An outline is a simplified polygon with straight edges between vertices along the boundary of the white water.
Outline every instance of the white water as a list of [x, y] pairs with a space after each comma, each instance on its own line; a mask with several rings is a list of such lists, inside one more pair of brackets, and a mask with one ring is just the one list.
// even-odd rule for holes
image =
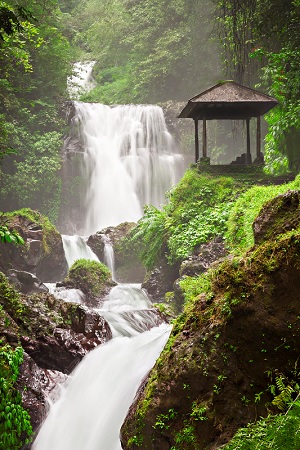
[[95, 83], [92, 74], [93, 67], [95, 63], [96, 62], [92, 61], [83, 63], [78, 62], [73, 65], [73, 73], [68, 79], [68, 92], [71, 99], [75, 100], [79, 98], [83, 94], [95, 87]]
[[[100, 312], [111, 326], [114, 339], [90, 352], [77, 367], [61, 390], [61, 396], [51, 407], [50, 412], [33, 445], [33, 450], [121, 450], [119, 432], [141, 382], [155, 363], [168, 338], [171, 327], [165, 323], [157, 326], [160, 320], [151, 307], [151, 302], [138, 285], [119, 285], [112, 289]], [[80, 140], [84, 147], [83, 172], [86, 185], [84, 199], [84, 226], [80, 225], [80, 234], [87, 236], [108, 226], [113, 226], [125, 221], [136, 221], [142, 216], [144, 204], [152, 204], [158, 207], [165, 203], [165, 192], [180, 179], [183, 169], [183, 157], [176, 152], [174, 142], [167, 129], [161, 108], [154, 106], [119, 106], [113, 107], [75, 102], [76, 114], [73, 126], [78, 128]], [[81, 258], [99, 260], [86, 243], [86, 238], [81, 236], [62, 236], [68, 265]], [[84, 302], [79, 292], [73, 294], [55, 290], [55, 295], [65, 297], [69, 301]], [[113, 248], [106, 241], [105, 252], [105, 262], [114, 270]]]
[[102, 238], [104, 242], [104, 262], [111, 271], [112, 275], [112, 279], [115, 280], [115, 265], [114, 250], [111, 241], [108, 236], [104, 235], [103, 233]]
[[85, 259], [99, 261], [98, 257], [96, 255], [86, 243], [87, 239], [88, 238], [80, 236], [74, 235], [72, 236], [62, 235], [63, 245], [64, 247], [65, 255], [69, 268], [77, 259]]
[[167, 129], [162, 109], [153, 105], [128, 105], [111, 107], [104, 105], [75, 102], [76, 113], [73, 126], [79, 129], [79, 135], [84, 148], [83, 175], [84, 179], [88, 181], [84, 199], [86, 211], [85, 222], [81, 234], [89, 235], [108, 226], [114, 226], [126, 221], [136, 221], [142, 216], [144, 205], [149, 204], [159, 207], [166, 203], [165, 192], [178, 181], [183, 171], [183, 156], [176, 152], [176, 146], [172, 137]]
[[[142, 380], [154, 364], [169, 337], [170, 325], [163, 324], [148, 331], [138, 330], [133, 324], [139, 324], [141, 309], [149, 307], [149, 301], [138, 285], [118, 285], [112, 292], [103, 306], [103, 315], [109, 312], [113, 314], [112, 328], [115, 336], [112, 340], [89, 353], [75, 370], [69, 380], [66, 387], [62, 392], [61, 398], [51, 407], [50, 412], [33, 445], [33, 450], [121, 450], [119, 432], [131, 404]], [[131, 323], [125, 319], [123, 314], [131, 312]]]

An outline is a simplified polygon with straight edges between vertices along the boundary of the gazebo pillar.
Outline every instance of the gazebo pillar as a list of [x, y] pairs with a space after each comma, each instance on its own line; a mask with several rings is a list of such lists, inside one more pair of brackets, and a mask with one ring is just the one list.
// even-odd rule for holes
[[259, 158], [261, 157], [261, 118], [259, 115], [257, 118], [257, 128], [256, 145], [256, 157]]
[[199, 159], [199, 143], [198, 126], [198, 120], [196, 119], [194, 119], [195, 129], [195, 163], [197, 163]]
[[247, 137], [246, 136], [247, 144], [247, 152], [246, 156], [247, 164], [251, 164], [251, 154], [250, 137], [250, 118], [246, 119], [246, 123]]
[[203, 129], [202, 146], [202, 154], [203, 158], [207, 158], [207, 131], [206, 122], [206, 118], [203, 118]]

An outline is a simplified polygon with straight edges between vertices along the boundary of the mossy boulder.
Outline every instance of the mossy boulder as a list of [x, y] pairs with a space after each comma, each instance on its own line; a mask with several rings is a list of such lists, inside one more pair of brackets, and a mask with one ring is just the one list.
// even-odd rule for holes
[[117, 284], [112, 280], [112, 276], [110, 271], [106, 265], [100, 262], [91, 260], [79, 259], [70, 267], [68, 276], [60, 284], [67, 288], [71, 288], [80, 289], [85, 296], [85, 303], [89, 306], [99, 306], [113, 285]]
[[258, 215], [253, 224], [254, 238], [255, 244], [259, 244], [269, 239], [272, 239], [278, 235], [297, 228], [300, 223], [300, 191], [296, 190], [290, 190], [285, 193], [274, 198], [265, 204]]
[[275, 383], [280, 377], [293, 389], [299, 381], [299, 372], [295, 370], [299, 356], [300, 306], [300, 232], [291, 231], [254, 249], [242, 258], [227, 259], [218, 266], [199, 277], [187, 277], [180, 282], [185, 298], [186, 306], [184, 312], [176, 320], [168, 343], [133, 405], [122, 428], [121, 437], [123, 448], [127, 450], [137, 448], [168, 450], [172, 448], [181, 450], [214, 449], [229, 441], [237, 429], [269, 413], [278, 411], [278, 399], [281, 393]]
[[3, 213], [0, 217], [0, 224], [17, 231], [25, 241], [25, 245], [15, 245], [4, 243], [0, 243], [0, 269], [6, 274], [9, 269], [13, 269], [30, 272], [34, 274], [43, 282], [52, 282], [61, 280], [67, 273], [67, 262], [65, 257], [61, 235], [50, 222], [48, 218], [36, 211], [27, 208], [18, 211]]

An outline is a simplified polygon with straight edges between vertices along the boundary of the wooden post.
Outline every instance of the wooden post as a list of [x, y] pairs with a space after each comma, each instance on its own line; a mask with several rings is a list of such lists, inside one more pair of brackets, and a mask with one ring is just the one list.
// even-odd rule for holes
[[257, 134], [256, 151], [256, 156], [258, 159], [261, 155], [261, 119], [259, 115], [257, 118]]
[[195, 162], [197, 163], [199, 159], [199, 143], [198, 126], [198, 120], [196, 119], [194, 119], [195, 127]]
[[246, 119], [247, 138], [247, 154], [246, 156], [247, 164], [251, 164], [251, 155], [250, 138], [250, 118]]
[[203, 158], [206, 158], [207, 156], [207, 135], [206, 120], [207, 119], [203, 118], [203, 132], [202, 153]]

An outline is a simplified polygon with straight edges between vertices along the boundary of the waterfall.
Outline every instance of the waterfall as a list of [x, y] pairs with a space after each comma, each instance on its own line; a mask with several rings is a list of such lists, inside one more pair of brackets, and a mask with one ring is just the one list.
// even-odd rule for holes
[[110, 239], [107, 235], [103, 234], [102, 238], [104, 242], [104, 262], [111, 271], [112, 275], [112, 279], [115, 280], [115, 265], [114, 250]]
[[[159, 208], [166, 202], [165, 194], [179, 179], [183, 172], [183, 156], [177, 152], [175, 143], [167, 129], [162, 110], [159, 106], [143, 105], [128, 105], [111, 107], [99, 104], [87, 104], [76, 101], [70, 136], [65, 147], [65, 160], [64, 173], [75, 182], [68, 185], [62, 221], [68, 229], [75, 229], [78, 235], [73, 236], [63, 235], [63, 243], [69, 268], [77, 258], [99, 260], [85, 241], [87, 236], [110, 226], [114, 226], [126, 221], [136, 221], [142, 216], [144, 206], [149, 203]], [[120, 284], [113, 288], [99, 311], [111, 326], [113, 339], [87, 354], [62, 387], [60, 398], [54, 403], [32, 446], [32, 450], [121, 450], [119, 435], [120, 429], [141, 382], [155, 363], [169, 336], [171, 327], [164, 323], [152, 306], [151, 302], [140, 286]], [[110, 239], [103, 232], [104, 252], [104, 261], [110, 268], [114, 278], [114, 255]], [[57, 297], [85, 304], [84, 297], [80, 291], [66, 293], [62, 288], [50, 287]]]
[[95, 63], [94, 61], [90, 61], [84, 63], [78, 62], [74, 64], [73, 69], [73, 73], [68, 79], [68, 91], [70, 98], [74, 99], [78, 99], [83, 93], [90, 91], [94, 86], [95, 88], [95, 83], [92, 74], [93, 67]]
[[136, 222], [143, 214], [143, 208], [147, 203], [159, 207], [166, 203], [165, 193], [178, 181], [183, 171], [183, 156], [177, 152], [175, 142], [167, 129], [162, 109], [153, 105], [127, 105], [111, 107], [100, 104], [90, 104], [79, 102], [74, 102], [76, 112], [72, 122], [71, 134], [76, 135], [83, 151], [81, 164], [80, 175], [84, 181], [78, 208], [78, 213], [74, 213], [72, 217], [77, 218], [77, 227], [79, 234], [88, 235], [109, 226], [114, 226], [126, 221]]
[[77, 259], [87, 259], [91, 260], [100, 261], [96, 255], [86, 243], [87, 239], [88, 238], [80, 236], [74, 235], [72, 236], [62, 235], [63, 244], [66, 258], [69, 268]]
[[[171, 326], [162, 324], [147, 331], [137, 329], [133, 324], [140, 322], [141, 307], [146, 314], [150, 303], [145, 294], [137, 285], [118, 285], [112, 292], [103, 306], [103, 315], [109, 312], [114, 314], [113, 319], [110, 323], [114, 332], [114, 336], [112, 340], [89, 353], [74, 371], [62, 391], [60, 399], [52, 405], [50, 412], [33, 445], [33, 450], [121, 450], [119, 432], [128, 411], [142, 380], [155, 363], [169, 336]], [[131, 312], [131, 326], [123, 314]]]

